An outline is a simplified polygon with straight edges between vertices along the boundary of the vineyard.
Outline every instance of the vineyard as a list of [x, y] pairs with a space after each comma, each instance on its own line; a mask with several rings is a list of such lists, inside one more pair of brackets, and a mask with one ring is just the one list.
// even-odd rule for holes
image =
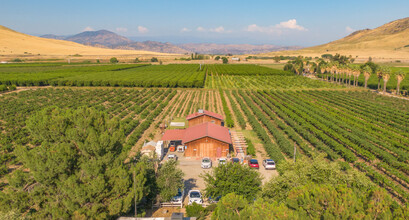
[[0, 110], [0, 129], [1, 127], [0, 139], [1, 161], [0, 176], [6, 174], [9, 167], [14, 164], [18, 164], [16, 156], [13, 152], [16, 146], [23, 145], [36, 145], [29, 139], [25, 125], [26, 121], [29, 116], [48, 106], [55, 106], [67, 109], [75, 109], [83, 106], [92, 107], [107, 112], [113, 117], [119, 117], [123, 126], [127, 137], [125, 145], [125, 150], [134, 152], [143, 142], [157, 134], [157, 129], [160, 123], [171, 118], [178, 117], [184, 117], [189, 114], [195, 112], [199, 108], [206, 108], [212, 111], [221, 113], [223, 110], [219, 93], [215, 91], [206, 91], [192, 90], [180, 91], [168, 89], [51, 89], [41, 89], [33, 91], [24, 91], [3, 96], [0, 97], [0, 103], [2, 107]]
[[57, 86], [109, 86], [116, 87], [116, 86], [129, 87], [203, 87], [205, 78], [205, 71], [195, 64], [179, 65], [156, 65], [136, 64], [114, 65], [93, 65], [89, 66], [67, 65], [67, 66], [58, 64], [54, 65], [30, 65], [22, 64], [20, 65], [6, 65], [0, 67], [0, 84], [23, 86], [44, 86], [48, 85]]
[[285, 76], [275, 75], [256, 75], [252, 76], [238, 75], [227, 75], [214, 74], [207, 76], [205, 88], [209, 88], [238, 89], [266, 89], [270, 88], [279, 89], [302, 89], [325, 88], [343, 88], [342, 85], [333, 84], [325, 82], [318, 80], [314, 80], [300, 76], [296, 76], [292, 75], [291, 76], [283, 75]]
[[242, 109], [234, 111], [236, 119], [239, 123], [236, 127], [245, 128], [247, 122], [257, 134], [263, 144], [266, 151], [274, 160], [279, 161], [293, 156], [294, 144], [303, 155], [311, 156], [319, 152], [324, 152], [329, 160], [342, 160], [365, 173], [376, 183], [383, 187], [396, 196], [403, 202], [409, 202], [409, 171], [409, 113], [408, 109], [409, 104], [406, 100], [390, 99], [367, 92], [313, 91], [282, 92], [274, 91], [226, 91], [228, 97], [236, 104], [233, 108]]
[[207, 70], [209, 74], [231, 75], [239, 75], [243, 76], [250, 75], [294, 75], [294, 74], [290, 72], [277, 69], [274, 69], [262, 66], [250, 64], [233, 64], [229, 65], [219, 64], [216, 64], [212, 65], [206, 65]]
[[36, 146], [36, 142], [30, 138], [26, 125], [27, 118], [46, 107], [55, 106], [65, 109], [76, 109], [80, 107], [90, 107], [106, 112], [112, 117], [118, 117], [125, 132], [126, 138], [124, 149], [130, 158], [135, 155], [145, 141], [161, 139], [160, 124], [179, 118], [183, 118], [199, 109], [205, 109], [223, 115], [225, 119], [225, 125], [234, 130], [245, 131], [256, 136], [258, 148], [263, 148], [267, 155], [279, 163], [292, 158], [295, 145], [298, 157], [304, 156], [311, 157], [324, 152], [327, 159], [333, 161], [342, 161], [345, 166], [363, 172], [375, 183], [389, 191], [394, 197], [404, 203], [409, 201], [409, 104], [407, 100], [387, 97], [365, 90], [348, 87], [344, 85], [290, 75], [284, 72], [253, 65], [243, 65], [242, 71], [237, 71], [237, 65], [207, 65], [200, 67], [194, 64], [182, 65], [102, 65], [80, 66], [55, 64], [57, 65], [11, 65], [0, 68], [1, 81], [7, 88], [14, 84], [23, 85], [155, 87], [206, 87], [202, 89], [140, 88], [40, 88], [0, 95], [0, 143], [1, 157], [0, 178], [22, 167], [15, 151], [20, 146]]

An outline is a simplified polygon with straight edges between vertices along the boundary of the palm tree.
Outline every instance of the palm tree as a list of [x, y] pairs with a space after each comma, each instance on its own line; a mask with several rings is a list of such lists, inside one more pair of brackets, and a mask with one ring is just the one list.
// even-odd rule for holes
[[397, 90], [396, 94], [398, 95], [400, 91], [400, 84], [403, 80], [405, 78], [405, 74], [403, 72], [399, 71], [396, 75], [397, 81]]
[[348, 65], [346, 68], [346, 73], [348, 78], [347, 79], [345, 83], [349, 85], [347, 86], [350, 86], [350, 82], [351, 72], [351, 66]]
[[321, 64], [320, 66], [319, 64], [320, 73], [321, 71], [321, 77], [323, 81], [324, 79], [324, 74], [326, 70], [326, 65], [325, 64]]
[[[326, 67], [326, 72], [330, 74], [331, 74], [331, 67], [329, 63]], [[330, 81], [330, 75], [327, 75], [327, 81]]]
[[372, 70], [369, 66], [365, 66], [363, 69], [363, 71], [365, 79], [365, 88], [367, 88], [367, 83], [371, 75], [372, 71]]
[[355, 87], [358, 86], [358, 79], [361, 73], [360, 69], [358, 68], [360, 67], [355, 67], [354, 74], [354, 79], [355, 77], [354, 84]]
[[301, 75], [300, 74], [302, 71], [299, 70], [302, 68], [300, 64], [296, 63], [295, 65], [294, 63], [294, 69], [297, 75]]
[[383, 92], [386, 93], [386, 85], [388, 81], [390, 78], [390, 68], [385, 67], [383, 71], [383, 73], [382, 78], [384, 83]]
[[380, 86], [381, 80], [383, 77], [384, 68], [382, 67], [378, 67], [380, 68], [377, 68], [376, 72], [378, 79], [378, 90], [380, 90]]

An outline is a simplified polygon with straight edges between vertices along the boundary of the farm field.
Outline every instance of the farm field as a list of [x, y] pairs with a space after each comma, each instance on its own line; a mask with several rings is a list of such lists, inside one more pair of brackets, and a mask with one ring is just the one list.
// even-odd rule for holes
[[1, 160], [0, 177], [9, 172], [8, 168], [18, 164], [14, 151], [15, 147], [20, 145], [35, 146], [34, 142], [28, 138], [27, 132], [25, 125], [27, 118], [36, 112], [47, 107], [54, 106], [64, 109], [76, 109], [80, 107], [92, 107], [106, 112], [113, 117], [119, 117], [124, 128], [126, 137], [125, 150], [131, 155], [137, 151], [144, 140], [151, 139], [156, 135], [159, 135], [158, 128], [159, 124], [166, 120], [176, 117], [185, 116], [196, 111], [199, 108], [206, 108], [215, 112], [222, 112], [222, 106], [219, 104], [220, 96], [217, 91], [193, 90], [151, 89], [113, 89], [57, 88], [49, 88], [25, 91], [0, 96], [0, 104], [2, 107], [0, 110], [0, 142]]
[[281, 69], [270, 68], [259, 65], [249, 64], [231, 64], [227, 65], [223, 64], [215, 64], [213, 65], [206, 65], [207, 70], [209, 75], [210, 74], [231, 75], [293, 75], [291, 72], [283, 71], [281, 67]]
[[160, 136], [158, 125], [174, 118], [181, 118], [202, 108], [225, 116], [226, 124], [234, 130], [252, 130], [257, 136], [269, 156], [277, 162], [292, 159], [294, 144], [297, 148], [297, 157], [304, 155], [309, 157], [324, 152], [328, 160], [343, 161], [365, 173], [377, 184], [385, 188], [398, 199], [403, 202], [409, 201], [409, 159], [409, 102], [405, 100], [388, 98], [366, 91], [311, 90], [287, 91], [263, 90], [162, 89], [106, 88], [47, 88], [2, 95], [0, 99], [1, 108], [0, 113], [1, 140], [0, 145], [2, 153], [1, 163], [1, 175], [5, 175], [14, 169], [18, 169], [19, 162], [14, 151], [15, 147], [19, 145], [35, 146], [34, 142], [28, 138], [25, 121], [30, 115], [49, 106], [73, 109], [83, 106], [93, 107], [120, 118], [126, 134], [125, 150], [132, 157], [145, 141]]
[[267, 89], [271, 88], [280, 90], [285, 89], [313, 89], [322, 88], [327, 89], [332, 88], [336, 89], [345, 88], [344, 86], [325, 82], [318, 80], [314, 80], [304, 77], [300, 76], [288, 75], [256, 75], [252, 76], [232, 75], [227, 75], [213, 74], [208, 76], [205, 84], [205, 88], [215, 89], [219, 88], [226, 89]]
[[8, 85], [13, 84], [19, 86], [43, 86], [47, 85], [58, 86], [104, 86], [149, 87], [203, 87], [205, 76], [205, 71], [199, 69], [199, 65], [195, 64], [177, 65], [150, 65], [142, 64], [108, 65], [92, 65], [84, 66], [74, 65], [48, 64], [44, 65], [38, 64], [23, 64], [19, 65], [13, 64], [9, 65], [8, 64], [0, 66], [0, 83]]
[[348, 92], [340, 91], [288, 91], [284, 92], [276, 91], [255, 91], [231, 90], [226, 92], [234, 107], [241, 110], [235, 112], [236, 125], [243, 129], [249, 124], [262, 141], [266, 151], [274, 160], [279, 161], [292, 158], [295, 144], [300, 154], [311, 156], [320, 152], [326, 153], [328, 159], [345, 161], [371, 178], [373, 182], [385, 188], [403, 202], [409, 201], [408, 189], [409, 185], [409, 165], [408, 161], [409, 145], [409, 102], [405, 100], [386, 98], [369, 92], [353, 91]]

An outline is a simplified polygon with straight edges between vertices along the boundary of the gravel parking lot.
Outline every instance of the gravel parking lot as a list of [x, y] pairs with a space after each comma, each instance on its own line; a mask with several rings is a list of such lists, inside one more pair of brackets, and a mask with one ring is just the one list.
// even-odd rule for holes
[[[203, 190], [205, 189], [205, 183], [203, 179], [199, 176], [207, 172], [211, 172], [211, 169], [201, 169], [201, 160], [196, 158], [192, 159], [193, 158], [187, 158], [183, 156], [183, 153], [175, 152], [168, 152], [164, 159], [167, 160], [167, 155], [170, 154], [174, 154], [178, 156], [179, 165], [178, 165], [185, 175], [184, 180], [185, 178], [185, 194], [190, 190], [194, 189]], [[260, 169], [258, 170], [263, 178], [263, 184], [274, 176], [278, 176], [278, 172], [275, 170], [265, 170], [262, 164], [262, 160], [267, 158], [262, 158], [261, 155], [257, 157], [260, 167]], [[212, 163], [213, 167], [217, 166], [218, 162], [213, 160]]]

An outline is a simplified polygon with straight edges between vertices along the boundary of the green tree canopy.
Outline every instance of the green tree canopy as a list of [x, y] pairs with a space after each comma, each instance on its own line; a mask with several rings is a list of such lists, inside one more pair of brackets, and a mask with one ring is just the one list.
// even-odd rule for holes
[[158, 185], [160, 200], [165, 202], [170, 201], [172, 197], [176, 195], [178, 191], [178, 189], [183, 189], [183, 178], [184, 174], [182, 170], [179, 168], [177, 168], [177, 161], [175, 160], [169, 160], [164, 163], [163, 163], [158, 172], [157, 185]]
[[112, 57], [111, 59], [110, 57], [110, 63], [118, 63], [119, 62], [117, 58], [116, 57]]
[[261, 180], [260, 173], [252, 169], [247, 166], [243, 166], [239, 164], [235, 163], [228, 163], [228, 164], [216, 167], [210, 172], [203, 175], [206, 185], [206, 195], [211, 197], [224, 196], [230, 193], [234, 192], [239, 195], [241, 195], [250, 200], [256, 198], [256, 196], [261, 189]]
[[346, 184], [348, 186], [358, 190], [366, 190], [374, 186], [372, 182], [363, 174], [358, 171], [351, 169], [343, 170], [339, 163], [325, 161], [324, 155], [320, 155], [312, 159], [305, 157], [300, 159], [295, 163], [292, 161], [284, 161], [277, 166], [277, 170], [280, 175], [272, 179], [264, 185], [262, 193], [264, 198], [274, 200], [279, 202], [287, 198], [290, 190], [296, 187], [306, 185], [310, 183], [325, 184], [329, 184], [335, 186], [341, 184]]
[[[15, 209], [23, 213], [29, 212], [34, 218], [111, 218], [130, 211], [134, 195], [137, 195], [136, 200], [140, 201], [144, 195], [144, 187], [146, 180], [144, 166], [128, 167], [123, 162], [127, 153], [122, 151], [122, 145], [125, 137], [118, 118], [110, 118], [106, 113], [90, 108], [80, 108], [76, 110], [65, 110], [55, 107], [51, 107], [34, 114], [26, 123], [31, 136], [38, 145], [33, 148], [21, 147], [17, 149], [17, 153], [25, 167], [29, 169], [28, 173], [15, 172], [10, 179], [13, 184], [0, 194], [0, 209], [6, 208]], [[134, 170], [136, 174], [136, 186], [132, 187], [133, 181], [132, 174]], [[137, 191], [133, 191], [134, 187]]]

